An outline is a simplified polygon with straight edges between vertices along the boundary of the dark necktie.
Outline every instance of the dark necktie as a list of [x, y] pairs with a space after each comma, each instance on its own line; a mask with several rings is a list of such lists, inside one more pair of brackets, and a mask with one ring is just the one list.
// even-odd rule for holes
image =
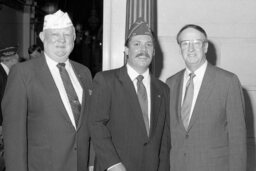
[[183, 123], [186, 130], [188, 129], [190, 114], [192, 103], [194, 91], [194, 86], [193, 79], [195, 76], [194, 72], [189, 74], [190, 77], [186, 85], [186, 89], [184, 98], [183, 103], [181, 109], [181, 118]]
[[81, 105], [79, 101], [76, 93], [70, 78], [68, 73], [65, 67], [65, 63], [58, 63], [57, 66], [59, 70], [64, 86], [69, 100], [74, 117], [76, 125], [78, 125], [78, 123], [80, 115]]
[[147, 133], [148, 136], [149, 134], [149, 126], [148, 109], [148, 102], [146, 89], [142, 81], [144, 77], [141, 75], [140, 75], [136, 78], [137, 80], [137, 94], [138, 98], [141, 108], [142, 112], [145, 125]]

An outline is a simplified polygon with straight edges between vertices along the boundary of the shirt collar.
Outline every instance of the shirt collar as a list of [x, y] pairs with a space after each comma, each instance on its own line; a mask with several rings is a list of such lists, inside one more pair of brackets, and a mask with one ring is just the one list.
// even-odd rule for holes
[[[46, 60], [47, 63], [50, 69], [50, 70], [55, 69], [58, 63], [59, 62], [57, 62], [52, 59], [45, 53], [44, 53]], [[66, 68], [70, 67], [71, 63], [70, 65], [70, 62], [68, 58], [64, 63], [66, 64]]]
[[[197, 78], [203, 76], [206, 70], [206, 69], [208, 62], [206, 61], [202, 64], [204, 65], [202, 65], [193, 73], [195, 74]], [[186, 66], [185, 74], [185, 78], [189, 77], [189, 75], [191, 72]]]
[[148, 69], [142, 74], [137, 73], [136, 70], [135, 70], [128, 64], [126, 65], [127, 69], [127, 72], [132, 81], [134, 81], [138, 75], [142, 75], [144, 78], [144, 80], [148, 80], [150, 76], [149, 71], [149, 69]]
[[1, 64], [7, 75], [8, 75], [10, 70], [5, 64], [1, 62]]

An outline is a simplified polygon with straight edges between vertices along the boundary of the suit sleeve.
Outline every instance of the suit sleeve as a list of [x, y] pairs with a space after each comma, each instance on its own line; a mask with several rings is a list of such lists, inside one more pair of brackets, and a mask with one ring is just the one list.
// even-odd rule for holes
[[169, 158], [170, 148], [170, 118], [169, 107], [170, 103], [169, 102], [170, 98], [169, 89], [166, 85], [165, 91], [166, 89], [164, 96], [165, 94], [165, 100], [164, 105], [165, 103], [165, 117], [164, 130], [162, 138], [160, 153], [160, 161], [158, 171], [165, 171], [170, 170], [170, 162]]
[[27, 137], [26, 130], [27, 110], [27, 106], [26, 89], [25, 84], [23, 80], [22, 72], [16, 66], [12, 68], [12, 69], [9, 75], [2, 103], [3, 116], [4, 120], [3, 121], [3, 131], [5, 151], [5, 155], [6, 171], [12, 171], [16, 170], [23, 171], [27, 171]]
[[229, 170], [235, 171], [239, 171], [246, 170], [246, 137], [245, 115], [244, 100], [244, 99], [241, 86], [237, 76], [233, 76], [231, 84], [229, 85], [229, 89], [226, 104], [226, 111], [228, 124], [229, 146]]
[[89, 116], [89, 127], [91, 134], [93, 145], [96, 155], [96, 159], [104, 169], [106, 169], [113, 165], [118, 163], [121, 162], [119, 157], [111, 140], [111, 134], [106, 126], [110, 118], [111, 93], [111, 91], [105, 79], [101, 73], [98, 73], [95, 77], [93, 81], [93, 92], [91, 98]]
[[[0, 73], [0, 78], [1, 76], [0, 81], [0, 103], [2, 100], [5, 88], [5, 81], [4, 77], [2, 73]], [[0, 126], [2, 126], [2, 119], [3, 121], [2, 114], [2, 110], [0, 106]]]

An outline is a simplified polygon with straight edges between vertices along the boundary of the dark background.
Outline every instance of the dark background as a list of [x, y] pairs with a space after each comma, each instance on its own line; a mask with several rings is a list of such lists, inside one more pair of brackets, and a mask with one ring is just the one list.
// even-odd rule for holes
[[45, 14], [55, 12], [59, 9], [69, 14], [76, 29], [76, 36], [75, 47], [70, 57], [72, 59], [89, 67], [93, 75], [99, 71], [101, 71], [102, 65], [102, 34], [103, 12], [103, 0], [34, 0], [37, 4], [36, 8], [37, 30], [38, 34], [42, 29], [43, 18]]
[[[45, 15], [53, 13], [60, 9], [61, 10], [68, 13], [71, 19], [76, 30], [76, 35], [75, 46], [69, 58], [87, 66], [91, 71], [93, 76], [98, 72], [102, 70], [102, 38], [103, 8], [103, 0], [0, 0], [0, 12], [4, 6], [8, 6], [17, 11], [20, 11], [27, 14], [30, 13], [30, 25], [35, 26], [30, 31], [31, 34], [35, 35], [35, 44], [39, 45], [43, 50], [43, 44], [39, 38], [39, 34], [42, 30]], [[12, 28], [20, 25], [7, 25], [12, 27], [11, 30], [14, 30], [11, 36], [15, 38], [19, 36], [14, 33], [21, 28]], [[8, 18], [12, 20], [12, 19], [17, 20], [15, 14], [9, 14]], [[6, 43], [10, 40], [2, 40], [2, 46], [7, 46]], [[13, 22], [5, 21], [9, 24]], [[16, 21], [16, 23], [20, 23], [20, 21]], [[27, 51], [27, 49], [23, 49], [23, 51]], [[4, 30], [9, 29], [5, 27]]]

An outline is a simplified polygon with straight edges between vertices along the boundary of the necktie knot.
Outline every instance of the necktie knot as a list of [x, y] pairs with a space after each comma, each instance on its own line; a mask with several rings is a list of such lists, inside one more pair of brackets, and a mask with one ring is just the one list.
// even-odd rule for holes
[[144, 76], [140, 75], [138, 75], [136, 79], [140, 82], [142, 82], [142, 81], [144, 78]]
[[57, 66], [60, 70], [61, 69], [65, 68], [65, 65], [67, 64], [63, 63], [58, 63]]
[[189, 74], [191, 80], [192, 79], [196, 76], [193, 72], [192, 72]]

